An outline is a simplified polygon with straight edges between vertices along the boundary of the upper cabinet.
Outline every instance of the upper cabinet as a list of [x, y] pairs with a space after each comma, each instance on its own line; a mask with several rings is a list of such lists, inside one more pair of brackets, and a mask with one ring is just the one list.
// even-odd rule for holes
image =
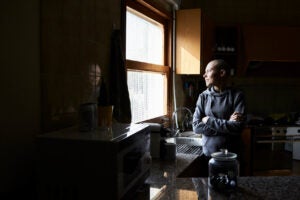
[[238, 67], [240, 50], [239, 41], [240, 37], [239, 36], [239, 27], [235, 25], [217, 25], [214, 30], [214, 42], [215, 42], [213, 50], [213, 57], [219, 59], [223, 59], [230, 65], [231, 69], [230, 73], [232, 74], [230, 75], [235, 75]]
[[213, 28], [213, 24], [205, 14], [199, 9], [185, 9], [176, 11], [176, 74], [203, 74], [205, 66], [212, 56], [211, 48], [213, 43], [213, 38], [211, 34]]
[[249, 60], [264, 61], [300, 61], [300, 36], [300, 27], [280, 26], [259, 26], [249, 25], [243, 27], [243, 31], [244, 37], [246, 58]]
[[185, 9], [181, 10], [178, 10], [176, 14], [176, 74], [204, 74], [205, 68], [208, 62], [213, 59], [223, 59], [229, 63], [232, 68], [232, 75], [235, 74], [239, 60], [238, 54], [239, 50], [240, 30], [238, 26], [232, 25], [224, 25], [216, 24], [205, 14], [199, 9]]
[[245, 63], [241, 73], [244, 74], [249, 73], [249, 71], [256, 71], [261, 75], [267, 75], [271, 72], [277, 70], [279, 75], [286, 75], [288, 76], [293, 75], [300, 74], [300, 53], [300, 27], [288, 26], [271, 26], [249, 25], [245, 25], [242, 27]]
[[[288, 76], [295, 76], [300, 74], [300, 26], [253, 25], [239, 24], [224, 24], [213, 21], [199, 9], [185, 9], [177, 11], [176, 18], [176, 74], [203, 74], [206, 66], [209, 61], [213, 59], [224, 59], [231, 67], [231, 75], [238, 76], [258, 75], [265, 76], [281, 75]], [[269, 73], [270, 68], [273, 74]]]

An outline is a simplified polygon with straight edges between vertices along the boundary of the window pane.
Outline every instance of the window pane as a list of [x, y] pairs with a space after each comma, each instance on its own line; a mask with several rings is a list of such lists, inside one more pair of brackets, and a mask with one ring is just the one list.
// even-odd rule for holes
[[153, 118], [164, 115], [164, 110], [166, 110], [164, 107], [165, 103], [164, 94], [164, 83], [167, 76], [160, 73], [128, 71], [128, 85], [130, 98], [131, 102], [132, 120], [133, 123], [142, 121], [144, 120]]
[[127, 7], [126, 40], [126, 59], [134, 60], [137, 61], [163, 65], [164, 33], [163, 25], [158, 23], [135, 11]]

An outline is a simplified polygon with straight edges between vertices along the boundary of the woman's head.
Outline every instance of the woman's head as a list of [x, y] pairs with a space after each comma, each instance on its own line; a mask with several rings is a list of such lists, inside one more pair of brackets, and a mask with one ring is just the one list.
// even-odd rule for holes
[[206, 67], [205, 72], [203, 76], [205, 80], [207, 88], [208, 87], [214, 86], [214, 89], [219, 90], [223, 89], [226, 85], [227, 77], [229, 76], [230, 72], [230, 67], [224, 60], [220, 59], [216, 59], [209, 62]]

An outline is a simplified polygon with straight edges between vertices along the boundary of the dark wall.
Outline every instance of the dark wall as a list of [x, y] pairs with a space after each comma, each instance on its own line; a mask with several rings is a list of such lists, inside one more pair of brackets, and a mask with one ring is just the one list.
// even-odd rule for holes
[[[50, 105], [41, 102], [41, 92], [46, 90], [45, 80], [53, 81], [55, 77], [59, 84], [50, 90], [61, 90], [67, 87], [63, 83], [77, 82], [81, 80], [79, 75], [84, 72], [77, 65], [91, 54], [96, 54], [95, 58], [103, 68], [103, 74], [107, 74], [108, 69], [110, 33], [114, 27], [119, 29], [120, 23], [120, 0], [106, 1], [97, 1], [93, 0], [83, 1], [77, 0], [73, 1], [31, 0], [26, 1], [20, 0], [2, 1], [0, 8], [0, 23], [1, 27], [0, 48], [1, 94], [0, 159], [0, 199], [34, 199], [35, 182], [34, 178], [35, 168], [35, 136], [41, 133], [42, 108]], [[42, 54], [42, 44], [48, 43], [48, 52], [53, 53], [49, 55], [47, 61]], [[75, 87], [70, 90], [65, 90], [66, 94], [79, 99], [76, 95], [80, 88]], [[60, 73], [51, 73], [60, 69]], [[81, 54], [74, 54], [74, 52], [81, 52]], [[89, 49], [89, 44], [94, 48]], [[62, 103], [56, 100], [52, 102]], [[62, 46], [57, 47], [57, 43]], [[51, 95], [51, 99], [56, 98]], [[81, 84], [73, 84], [77, 86]]]
[[34, 136], [39, 133], [40, 113], [40, 107], [39, 60], [40, 47], [39, 38], [40, 38], [39, 31], [39, 0], [32, 0], [26, 1], [16, 0], [2, 2], [0, 8], [0, 22], [1, 26], [0, 49], [1, 98], [0, 155], [1, 164], [0, 165], [0, 199], [4, 199], [9, 196], [11, 200], [16, 195], [24, 196], [31, 195], [32, 191], [32, 187], [34, 163]]
[[66, 0], [62, 1], [42, 0], [41, 7], [41, 78], [42, 100], [42, 124], [43, 131], [49, 131], [67, 126], [74, 125], [78, 119], [78, 111], [80, 103], [93, 102], [97, 102], [96, 98], [90, 98], [92, 92], [89, 76], [90, 65], [95, 64], [99, 65], [101, 69], [101, 76], [109, 83], [109, 77], [111, 36], [113, 29], [119, 29], [121, 21], [121, 1], [98, 1], [92, 0], [82, 1], [78, 0], [70, 1]]

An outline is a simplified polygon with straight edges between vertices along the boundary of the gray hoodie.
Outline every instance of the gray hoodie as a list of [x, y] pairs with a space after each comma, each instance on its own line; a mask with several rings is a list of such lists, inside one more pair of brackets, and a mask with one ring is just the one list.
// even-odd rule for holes
[[[200, 94], [197, 101], [195, 111], [193, 117], [193, 130], [195, 133], [202, 134], [203, 152], [206, 156], [210, 156], [212, 152], [213, 153], [218, 151], [222, 148], [226, 148], [230, 151], [238, 154], [240, 153], [241, 143], [240, 136], [242, 131], [244, 127], [246, 115], [245, 110], [245, 98], [242, 92], [236, 89], [228, 88], [222, 92], [219, 93], [214, 91], [213, 87], [210, 87]], [[230, 117], [234, 112], [238, 112], [244, 115], [244, 120], [240, 122], [234, 121], [229, 121]], [[202, 123], [202, 117], [209, 116], [207, 123]]]

